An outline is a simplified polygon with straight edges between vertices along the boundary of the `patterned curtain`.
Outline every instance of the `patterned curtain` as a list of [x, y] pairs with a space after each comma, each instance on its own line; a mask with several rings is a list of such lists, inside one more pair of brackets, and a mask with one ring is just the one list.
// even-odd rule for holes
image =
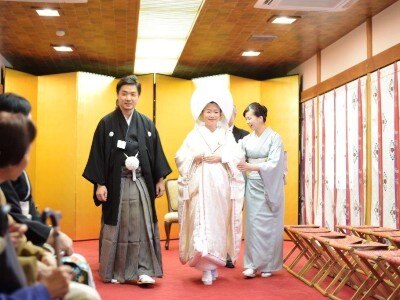
[[317, 100], [315, 98], [302, 104], [302, 121], [301, 128], [302, 136], [301, 175], [302, 180], [301, 183], [301, 214], [302, 224], [310, 223], [314, 223], [314, 211], [317, 188], [316, 155], [316, 147], [317, 137], [316, 133], [317, 109]]
[[303, 119], [302, 124], [302, 174], [301, 178], [302, 196], [302, 219], [303, 223], [312, 223], [322, 225], [332, 229], [338, 224], [357, 225], [364, 224], [365, 216], [366, 161], [365, 157], [366, 143], [366, 76], [320, 96], [318, 100], [313, 99], [302, 104]]
[[400, 199], [399, 176], [400, 164], [399, 133], [399, 61], [371, 74], [371, 92], [372, 96], [371, 103], [371, 148], [372, 161], [371, 165], [372, 181], [371, 220], [371, 224], [375, 225], [400, 228], [400, 220], [399, 211]]

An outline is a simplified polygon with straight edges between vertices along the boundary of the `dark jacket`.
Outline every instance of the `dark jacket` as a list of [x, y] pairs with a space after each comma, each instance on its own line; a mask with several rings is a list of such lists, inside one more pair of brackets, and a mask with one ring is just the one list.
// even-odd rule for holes
[[239, 128], [235, 126], [233, 126], [232, 132], [237, 143], [240, 139], [243, 139], [247, 134], [248, 136], [249, 132], [245, 130]]
[[[129, 156], [135, 155], [137, 151], [133, 145], [138, 145], [139, 153], [138, 157], [140, 164], [142, 173], [148, 189], [152, 207], [153, 221], [157, 222], [157, 217], [155, 209], [155, 186], [160, 178], [164, 178], [172, 172], [164, 154], [159, 136], [154, 124], [149, 118], [134, 110], [129, 128], [124, 116], [118, 107], [116, 110], [106, 116], [100, 121], [94, 134], [93, 140], [87, 164], [83, 173], [83, 177], [94, 184], [94, 191], [93, 198], [96, 205], [102, 205], [104, 223], [108, 225], [116, 225], [117, 223], [120, 195], [121, 169], [124, 164], [126, 158], [125, 154]], [[95, 193], [97, 184], [105, 185], [108, 191], [107, 202], [102, 202], [98, 201]], [[126, 142], [126, 149], [121, 149], [117, 147], [118, 140]]]
[[[9, 213], [17, 223], [26, 224], [28, 228], [27, 232], [25, 234], [28, 240], [36, 245], [41, 246], [46, 242], [49, 236], [51, 229], [48, 225], [44, 224], [40, 221], [40, 216], [38, 211], [36, 210], [34, 201], [28, 188], [26, 187], [30, 186], [28, 177], [24, 173], [15, 181], [11, 181], [3, 182], [0, 187], [3, 191], [7, 201], [7, 203], [12, 207]], [[33, 219], [30, 219], [22, 213], [20, 201], [29, 201], [30, 210], [29, 211]], [[28, 197], [22, 196], [27, 195]]]

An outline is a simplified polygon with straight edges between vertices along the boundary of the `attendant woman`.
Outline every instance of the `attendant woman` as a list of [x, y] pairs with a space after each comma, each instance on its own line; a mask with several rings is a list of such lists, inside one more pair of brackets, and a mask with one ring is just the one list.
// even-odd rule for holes
[[202, 271], [202, 280], [205, 285], [210, 285], [218, 277], [217, 268], [226, 265], [227, 252], [234, 262], [239, 254], [241, 239], [241, 215], [244, 191], [244, 179], [236, 166], [244, 156], [228, 127], [227, 123], [233, 108], [233, 102], [229, 91], [219, 93], [214, 90], [212, 95], [206, 90], [197, 89], [192, 98], [192, 112], [196, 123], [194, 129], [189, 133], [175, 157], [180, 175], [179, 182], [179, 205], [180, 227], [179, 253], [181, 262]]
[[255, 277], [258, 270], [262, 277], [269, 277], [275, 271], [282, 269], [284, 196], [284, 170], [285, 166], [283, 144], [280, 135], [266, 125], [268, 109], [259, 103], [254, 102], [247, 107], [243, 114], [249, 126], [253, 131], [250, 135], [244, 137], [241, 144], [246, 156], [246, 161], [238, 164], [238, 170], [247, 173], [245, 199], [246, 197], [246, 228], [245, 233], [244, 276], [248, 278]]

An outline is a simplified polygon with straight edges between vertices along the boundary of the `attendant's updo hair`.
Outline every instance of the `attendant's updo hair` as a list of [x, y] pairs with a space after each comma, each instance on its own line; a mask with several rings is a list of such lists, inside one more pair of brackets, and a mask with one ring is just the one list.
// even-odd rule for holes
[[246, 114], [249, 110], [252, 110], [255, 116], [260, 117], [260, 116], [263, 117], [263, 121], [265, 124], [268, 112], [268, 111], [267, 107], [257, 102], [253, 102], [247, 106], [243, 113], [244, 118]]

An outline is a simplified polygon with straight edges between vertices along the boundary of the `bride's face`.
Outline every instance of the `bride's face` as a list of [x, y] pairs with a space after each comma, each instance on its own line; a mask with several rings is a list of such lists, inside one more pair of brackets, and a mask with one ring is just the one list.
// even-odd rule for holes
[[216, 129], [218, 121], [220, 120], [221, 116], [221, 110], [219, 106], [215, 103], [208, 103], [203, 110], [202, 115], [205, 125], [208, 129], [212, 130]]

